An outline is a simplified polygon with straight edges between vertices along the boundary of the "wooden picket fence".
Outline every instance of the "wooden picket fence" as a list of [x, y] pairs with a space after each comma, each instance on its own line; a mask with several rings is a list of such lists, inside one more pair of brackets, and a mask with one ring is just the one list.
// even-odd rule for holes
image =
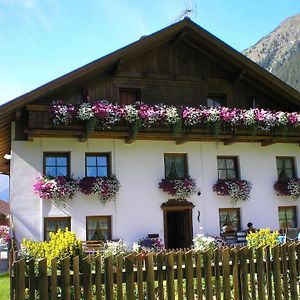
[[26, 299], [39, 299], [44, 300], [51, 299], [78, 300], [123, 299], [130, 300], [135, 299], [142, 300], [146, 299], [153, 300], [158, 299], [179, 300], [183, 299], [228, 300], [232, 299], [237, 300], [272, 300], [300, 300], [300, 244], [292, 243], [272, 248], [258, 249], [254, 251], [246, 247], [240, 248], [226, 248], [202, 252], [193, 250], [187, 251], [150, 253], [145, 256], [132, 253], [124, 257], [122, 255], [104, 258], [100, 256], [90, 255], [82, 259], [78, 257], [64, 259], [58, 264], [57, 259], [53, 259], [49, 267], [45, 259], [38, 262], [30, 259], [27, 263], [24, 259], [16, 260], [10, 255], [11, 291], [11, 299], [21, 300]]

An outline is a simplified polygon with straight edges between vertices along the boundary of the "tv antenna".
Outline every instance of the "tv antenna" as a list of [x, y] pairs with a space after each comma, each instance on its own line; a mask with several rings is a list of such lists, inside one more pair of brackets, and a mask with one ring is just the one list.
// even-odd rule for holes
[[192, 17], [192, 15], [195, 19], [197, 16], [197, 9], [196, 0], [186, 0], [184, 1], [185, 5], [185, 8], [176, 18], [172, 23], [173, 24], [178, 22], [182, 20], [187, 17]]

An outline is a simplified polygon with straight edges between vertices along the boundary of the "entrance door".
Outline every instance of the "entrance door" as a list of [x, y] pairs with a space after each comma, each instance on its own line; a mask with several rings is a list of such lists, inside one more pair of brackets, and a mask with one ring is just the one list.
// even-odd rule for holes
[[166, 248], [171, 249], [191, 247], [192, 243], [192, 206], [187, 206], [185, 207], [181, 205], [179, 206], [175, 206], [163, 207], [164, 211], [164, 230], [165, 244]]

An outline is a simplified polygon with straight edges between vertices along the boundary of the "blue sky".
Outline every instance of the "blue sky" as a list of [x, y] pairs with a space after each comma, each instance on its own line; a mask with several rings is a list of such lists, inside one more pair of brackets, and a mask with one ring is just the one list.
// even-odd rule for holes
[[79, 0], [75, 1], [65, 0], [0, 0], [0, 103], [4, 103], [53, 79], [138, 39], [140, 36], [152, 33], [172, 23], [186, 7], [197, 5], [197, 17], [193, 14], [191, 18], [200, 25], [238, 50], [242, 50], [250, 46], [272, 30], [284, 19], [300, 12], [300, 1], [296, 0], [189, 0], [154, 0], [150, 1], [142, 0]]

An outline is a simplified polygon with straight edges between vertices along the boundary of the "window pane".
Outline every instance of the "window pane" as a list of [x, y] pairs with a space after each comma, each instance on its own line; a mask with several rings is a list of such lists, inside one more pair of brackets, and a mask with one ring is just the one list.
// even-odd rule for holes
[[110, 232], [109, 233], [110, 225], [110, 217], [102, 216], [98, 216], [100, 217], [87, 217], [87, 239], [90, 240], [99, 240], [110, 239], [111, 237], [109, 236]]
[[184, 178], [186, 175], [187, 177], [186, 170], [186, 155], [176, 155], [169, 154], [165, 155], [165, 170], [166, 178], [172, 178], [177, 179]]
[[284, 163], [286, 169], [291, 169], [292, 167], [292, 159], [286, 159], [285, 158]]
[[57, 157], [57, 165], [60, 166], [66, 166], [67, 164], [67, 158], [65, 157]]
[[276, 161], [277, 165], [277, 169], [281, 170], [283, 165], [283, 160], [279, 158], [277, 158]]
[[96, 166], [96, 156], [86, 156], [86, 162], [88, 166]]
[[96, 167], [88, 167], [85, 169], [87, 169], [86, 173], [87, 171], [87, 176], [97, 176], [96, 170], [97, 171]]
[[47, 156], [45, 159], [46, 166], [47, 165], [52, 165], [52, 166], [56, 164], [56, 158], [52, 156]]
[[235, 170], [228, 170], [227, 173], [227, 179], [236, 179], [236, 175]]
[[217, 165], [218, 169], [225, 169], [226, 168], [225, 159], [222, 159], [218, 158], [217, 161]]
[[65, 167], [57, 167], [57, 176], [67, 176], [67, 168]]
[[226, 176], [227, 178], [226, 174], [227, 176], [226, 171], [227, 170], [219, 170], [218, 173], [218, 179], [227, 179]]
[[222, 232], [225, 225], [228, 232], [236, 231], [240, 229], [240, 210], [238, 209], [220, 209], [219, 211], [220, 231]]
[[46, 176], [56, 176], [56, 169], [57, 168], [53, 167], [46, 166], [45, 173]]
[[234, 160], [232, 159], [226, 159], [226, 163], [227, 169], [234, 169]]
[[99, 167], [97, 168], [98, 172], [98, 176], [103, 176], [108, 177], [107, 167]]
[[107, 164], [107, 157], [105, 156], [98, 156], [97, 159], [97, 165], [100, 166], [98, 165], [102, 166], [106, 166]]

